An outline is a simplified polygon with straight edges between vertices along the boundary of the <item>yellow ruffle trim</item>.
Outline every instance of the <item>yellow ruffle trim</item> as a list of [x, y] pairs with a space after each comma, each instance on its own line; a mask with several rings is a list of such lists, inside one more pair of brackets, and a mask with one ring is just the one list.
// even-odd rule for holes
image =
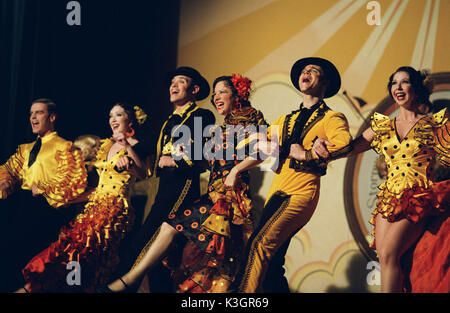
[[207, 232], [229, 237], [231, 236], [230, 229], [230, 222], [225, 216], [217, 214], [212, 214], [201, 224], [201, 229]]
[[201, 224], [201, 229], [208, 232], [230, 237], [230, 222], [236, 225], [242, 225], [247, 223], [250, 219], [250, 212], [252, 207], [251, 200], [248, 196], [249, 186], [241, 182], [238, 182], [237, 187], [233, 190], [227, 190], [224, 185], [222, 179], [217, 179], [212, 185], [214, 190], [209, 193], [211, 201], [216, 204], [216, 206], [220, 205], [217, 210], [217, 213], [212, 212], [208, 218]]
[[[420, 120], [414, 130], [414, 139], [425, 145], [435, 145], [438, 154], [438, 158], [447, 155], [447, 159], [450, 147], [450, 140], [448, 134], [448, 129], [447, 125], [449, 118], [449, 111], [445, 108], [434, 114], [429, 115]], [[381, 153], [381, 144], [389, 135], [392, 130], [391, 120], [388, 116], [375, 112], [370, 119], [370, 124], [372, 129], [375, 133], [375, 136], [370, 146], [378, 153]], [[439, 133], [445, 134], [439, 137]]]
[[372, 130], [376, 133], [372, 141], [371, 146], [377, 154], [381, 153], [381, 143], [389, 137], [389, 133], [392, 129], [391, 125], [391, 121], [389, 117], [385, 115], [375, 112], [370, 119], [370, 123]]
[[433, 126], [434, 140], [434, 149], [436, 152], [436, 159], [445, 167], [450, 168], [450, 129], [449, 120], [450, 114], [446, 108], [430, 116], [430, 119]]
[[38, 184], [38, 188], [51, 206], [57, 208], [80, 196], [84, 192], [87, 185], [87, 172], [82, 157], [81, 152], [72, 148], [72, 143], [68, 142], [62, 150], [57, 151], [55, 157], [57, 161], [57, 174], [48, 182]]
[[95, 160], [94, 165], [95, 167], [97, 162], [102, 162], [107, 159], [107, 155], [110, 148], [113, 144], [113, 142], [109, 139], [103, 139], [99, 142], [101, 143], [96, 156], [96, 162]]

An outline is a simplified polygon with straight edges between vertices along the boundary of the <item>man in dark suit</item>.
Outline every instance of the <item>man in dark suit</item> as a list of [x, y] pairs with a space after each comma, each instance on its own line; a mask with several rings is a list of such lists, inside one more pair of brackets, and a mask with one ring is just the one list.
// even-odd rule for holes
[[[205, 160], [193, 151], [194, 147], [203, 147], [206, 138], [201, 135], [206, 126], [214, 124], [215, 120], [214, 114], [208, 110], [199, 108], [196, 104], [195, 100], [202, 100], [209, 96], [210, 88], [208, 83], [197, 70], [189, 67], [180, 67], [168, 74], [167, 81], [169, 88], [170, 101], [174, 106], [174, 110], [162, 126], [157, 144], [157, 154], [153, 174], [159, 176], [159, 188], [152, 207], [134, 242], [134, 248], [129, 261], [133, 260], [135, 266], [139, 263], [149, 247], [153, 237], [157, 232], [159, 227], [172, 210], [176, 210], [186, 203], [190, 203], [199, 198], [200, 194], [200, 173], [204, 171]], [[172, 292], [172, 287], [167, 278], [168, 273], [166, 268], [160, 265], [157, 269], [153, 271], [150, 286], [151, 292]], [[185, 149], [178, 159], [176, 156], [179, 149]], [[187, 136], [183, 130], [188, 130], [191, 136]], [[132, 263], [127, 262], [128, 270]], [[200, 133], [201, 138], [193, 136]], [[195, 142], [201, 139], [201, 143]]]

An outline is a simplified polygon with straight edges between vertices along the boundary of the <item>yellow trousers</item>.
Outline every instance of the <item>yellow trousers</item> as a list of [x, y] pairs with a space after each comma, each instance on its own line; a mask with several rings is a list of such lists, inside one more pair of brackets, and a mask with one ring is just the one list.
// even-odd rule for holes
[[268, 199], [264, 208], [260, 224], [253, 234], [247, 246], [247, 259], [245, 267], [243, 263], [238, 279], [241, 279], [239, 290], [240, 292], [253, 293], [258, 291], [262, 284], [271, 259], [282, 245], [299, 231], [310, 219], [315, 210], [319, 197], [320, 184], [310, 184], [303, 189], [301, 194], [288, 195], [282, 191], [274, 192]]

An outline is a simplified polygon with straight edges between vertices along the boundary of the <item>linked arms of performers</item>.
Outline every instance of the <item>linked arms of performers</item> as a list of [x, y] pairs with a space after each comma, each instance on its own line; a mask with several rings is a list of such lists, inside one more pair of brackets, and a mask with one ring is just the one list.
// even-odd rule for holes
[[116, 166], [119, 171], [125, 170], [129, 170], [140, 179], [145, 179], [147, 176], [147, 168], [145, 164], [139, 157], [131, 145], [128, 141], [123, 133], [119, 132], [113, 134], [113, 140], [121, 145], [127, 149], [128, 156], [123, 156], [117, 161]]
[[[171, 141], [163, 147], [162, 154], [159, 159], [158, 165], [160, 168], [169, 167], [175, 167], [179, 170], [191, 169], [194, 165], [200, 167], [206, 164], [205, 159], [194, 159], [194, 153], [193, 149], [197, 146], [204, 147], [206, 142], [210, 139], [210, 135], [206, 136], [204, 132], [200, 139], [195, 136], [195, 131], [199, 129], [204, 130], [209, 126], [215, 125], [215, 116], [210, 110], [198, 110], [195, 114], [190, 117], [182, 127], [177, 127], [176, 132], [172, 133], [172, 141]], [[201, 124], [196, 124], [198, 120]]]
[[188, 155], [190, 155], [190, 143], [186, 141], [186, 144], [182, 143], [182, 144], [177, 142], [174, 146], [170, 141], [164, 148], [161, 156], [159, 159], [158, 165], [160, 168], [171, 167], [175, 167], [179, 169], [188, 168], [193, 167], [193, 162]]
[[[257, 157], [258, 152], [252, 151], [245, 159], [237, 164], [231, 169], [229, 174], [228, 174], [224, 183], [226, 187], [232, 189], [236, 185], [237, 179], [240, 173], [248, 170], [261, 164], [265, 160]], [[257, 143], [254, 147], [256, 151], [260, 152], [268, 156], [276, 156], [279, 151], [278, 140], [267, 140], [267, 134], [259, 133], [255, 133], [250, 135], [246, 143], [256, 141]]]
[[233, 167], [228, 174], [224, 183], [226, 187], [226, 188], [233, 189], [236, 184], [238, 176], [240, 173], [250, 169], [258, 165], [264, 161], [260, 159], [256, 159], [252, 157], [248, 157], [244, 159], [244, 160]]
[[310, 158], [313, 158], [312, 153], [325, 160], [328, 162], [342, 158], [349, 157], [370, 150], [372, 142], [376, 133], [370, 128], [368, 128], [358, 137], [350, 142], [350, 144], [342, 148], [332, 152], [329, 152], [328, 147], [333, 147], [334, 145], [329, 141], [325, 139], [321, 138], [317, 138], [314, 142], [312, 149], [308, 151], [304, 149], [299, 145], [291, 146], [291, 152], [290, 156], [300, 161], [306, 161]]

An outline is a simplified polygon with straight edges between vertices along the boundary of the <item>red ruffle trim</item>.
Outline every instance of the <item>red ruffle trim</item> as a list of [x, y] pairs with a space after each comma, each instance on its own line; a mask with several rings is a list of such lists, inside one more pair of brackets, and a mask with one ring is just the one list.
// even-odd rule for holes
[[449, 204], [450, 180], [433, 184], [429, 189], [414, 186], [413, 188], [406, 190], [400, 199], [398, 206], [403, 209], [405, 217], [412, 222], [416, 223], [424, 217], [428, 215], [436, 215], [445, 211]]
[[[444, 212], [450, 205], [450, 180], [444, 181], [432, 184], [429, 188], [425, 188], [416, 186], [412, 188], [405, 190], [400, 198], [391, 198], [389, 202], [391, 210], [382, 211], [378, 208], [385, 203], [385, 199], [380, 199], [377, 205], [377, 209], [374, 210], [372, 219], [370, 221], [371, 224], [375, 226], [376, 215], [380, 214], [390, 222], [394, 222], [404, 218], [414, 223], [421, 221], [424, 217], [432, 215], [438, 215]], [[374, 249], [376, 248], [375, 241], [370, 245]], [[375, 227], [374, 227], [372, 235], [375, 235]]]
[[[385, 203], [385, 199], [381, 199], [378, 201], [377, 208], [374, 212], [374, 215], [380, 213], [391, 222], [394, 222], [400, 219], [405, 218], [415, 223], [419, 221], [424, 217], [428, 215], [436, 215], [445, 211], [445, 210], [449, 205], [450, 201], [449, 191], [450, 193], [450, 180], [444, 181], [432, 184], [429, 188], [426, 188], [415, 186], [404, 191], [401, 197], [397, 199], [390, 199], [390, 205], [392, 209], [388, 211], [381, 211], [378, 207]], [[371, 220], [372, 225], [373, 224], [375, 216]]]
[[449, 270], [450, 264], [450, 215], [448, 211], [447, 213], [441, 216], [433, 217], [431, 222], [418, 242], [412, 253], [412, 263], [411, 270], [409, 274], [410, 292], [417, 293], [431, 292], [436, 293], [450, 293], [450, 274]]
[[[163, 260], [163, 264], [171, 270], [172, 274], [172, 278], [176, 286], [176, 292], [181, 293], [209, 293], [226, 292], [232, 281], [229, 271], [234, 273], [235, 270], [223, 267], [224, 263], [216, 259], [209, 254], [202, 250], [192, 242], [188, 241], [184, 247], [179, 247], [169, 252], [169, 255]], [[179, 254], [180, 250], [182, 248], [182, 255]]]
[[209, 243], [206, 249], [206, 252], [210, 253], [214, 253], [218, 259], [223, 259], [225, 254], [225, 241], [223, 236], [215, 234], [212, 234], [212, 239]]
[[86, 291], [91, 291], [93, 285], [106, 283], [112, 272], [119, 262], [117, 252], [120, 242], [130, 227], [133, 221], [133, 217], [124, 205], [123, 199], [113, 196], [105, 196], [105, 197], [89, 201], [84, 211], [73, 221], [69, 225], [62, 228], [59, 239], [33, 258], [22, 271], [29, 290], [33, 292], [45, 291], [50, 292], [57, 292], [67, 290], [66, 275], [70, 272], [65, 268], [69, 262], [76, 261], [82, 263], [83, 287]]
[[210, 209], [210, 213], [213, 214], [222, 215], [228, 218], [230, 218], [231, 215], [230, 212], [231, 203], [230, 203], [223, 199], [219, 199], [214, 206]]

